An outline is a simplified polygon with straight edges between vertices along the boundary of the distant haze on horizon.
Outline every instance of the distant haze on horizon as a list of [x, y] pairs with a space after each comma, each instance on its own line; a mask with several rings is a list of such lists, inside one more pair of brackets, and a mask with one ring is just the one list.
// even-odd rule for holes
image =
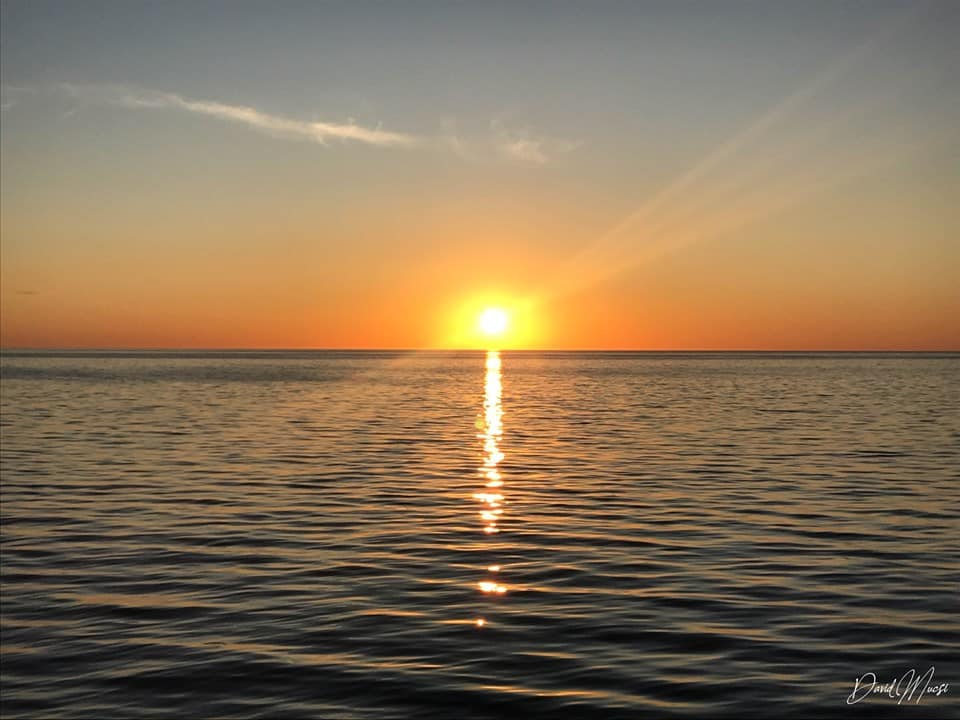
[[503, 307], [512, 317], [503, 348], [959, 350], [960, 327], [960, 2], [608, 2], [592, 3], [4, 2], [0, 11], [0, 341], [5, 348], [481, 348], [474, 318], [485, 307]]

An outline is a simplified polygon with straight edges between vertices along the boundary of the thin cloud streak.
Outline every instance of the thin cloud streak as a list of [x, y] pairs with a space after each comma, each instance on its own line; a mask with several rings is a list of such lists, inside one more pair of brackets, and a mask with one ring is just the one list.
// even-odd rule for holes
[[490, 124], [496, 150], [499, 155], [514, 161], [530, 165], [544, 165], [558, 155], [572, 151], [579, 147], [581, 143], [538, 135], [526, 128], [517, 130], [507, 128], [500, 119], [494, 119]]
[[[568, 260], [542, 289], [540, 295], [545, 298], [576, 291], [673, 250], [720, 235], [770, 216], [818, 193], [847, 181], [869, 176], [867, 169], [874, 166], [860, 157], [855, 158], [852, 171], [837, 171], [837, 177], [804, 182], [797, 168], [804, 145], [811, 144], [820, 136], [829, 136], [831, 128], [826, 124], [806, 128], [804, 136], [780, 138], [781, 153], [768, 155], [766, 163], [773, 172], [754, 180], [758, 187], [765, 188], [767, 183], [777, 184], [778, 169], [781, 187], [793, 183], [802, 189], [787, 189], [776, 198], [760, 204], [750, 204], [762, 194], [750, 193], [751, 175], [763, 175], [757, 163], [735, 166], [748, 149], [758, 147], [761, 140], [783, 125], [811, 100], [846, 75], [904, 28], [916, 15], [912, 12], [889, 18], [861, 43], [826, 66], [807, 83], [788, 95], [727, 140]], [[710, 187], [732, 186], [733, 192], [720, 207], [736, 208], [735, 212], [714, 210], [703, 213], [707, 219], [692, 223], [683, 216], [691, 214], [707, 195]], [[909, 155], [910, 146], [903, 146], [875, 158], [879, 167]], [[782, 149], [794, 149], [792, 162], [783, 165], [790, 154]], [[841, 158], [834, 156], [834, 166], [842, 167]], [[638, 235], [644, 242], [637, 246]]]
[[72, 96], [83, 99], [99, 100], [109, 103], [135, 109], [175, 109], [241, 124], [272, 136], [305, 140], [323, 145], [331, 141], [352, 141], [382, 147], [408, 147], [418, 144], [419, 139], [411, 135], [383, 130], [379, 127], [371, 128], [352, 123], [334, 123], [314, 121], [305, 121], [267, 113], [248, 106], [231, 105], [215, 101], [191, 99], [172, 93], [63, 84], [62, 88]]

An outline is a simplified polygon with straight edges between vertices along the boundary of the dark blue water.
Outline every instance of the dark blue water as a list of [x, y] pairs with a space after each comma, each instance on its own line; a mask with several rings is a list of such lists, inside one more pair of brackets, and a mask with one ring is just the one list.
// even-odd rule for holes
[[[2, 716], [6, 718], [294, 717], [337, 718], [960, 717], [960, 357], [947, 355], [516, 353], [315, 353], [6, 353], [2, 359], [2, 451], [0, 455]], [[899, 680], [911, 669], [926, 678], [906, 702], [876, 693], [849, 705], [855, 679]]]

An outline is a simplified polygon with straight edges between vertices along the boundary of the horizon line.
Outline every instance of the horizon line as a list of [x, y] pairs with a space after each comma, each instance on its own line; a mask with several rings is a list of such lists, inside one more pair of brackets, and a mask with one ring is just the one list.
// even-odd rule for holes
[[572, 348], [552, 347], [534, 348], [430, 347], [426, 348], [402, 347], [286, 347], [275, 346], [265, 347], [235, 346], [230, 347], [202, 346], [14, 346], [6, 347], [0, 346], [0, 352], [235, 352], [393, 352], [406, 353], [429, 352], [488, 352], [493, 351], [515, 353], [555, 352], [612, 353], [822, 353], [919, 353], [960, 354], [960, 348], [840, 348], [600, 348]]

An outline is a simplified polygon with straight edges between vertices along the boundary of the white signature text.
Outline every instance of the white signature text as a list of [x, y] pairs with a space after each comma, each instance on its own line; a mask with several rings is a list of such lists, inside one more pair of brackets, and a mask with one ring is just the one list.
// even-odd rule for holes
[[935, 669], [932, 665], [924, 674], [918, 675], [915, 669], [911, 668], [899, 678], [895, 678], [885, 683], [879, 683], [876, 674], [872, 672], [865, 673], [855, 680], [853, 690], [847, 698], [846, 703], [850, 705], [858, 703], [868, 697], [881, 697], [896, 700], [899, 705], [905, 701], [919, 703], [922, 697], [926, 694], [937, 696], [948, 693], [949, 683], [933, 684]]

